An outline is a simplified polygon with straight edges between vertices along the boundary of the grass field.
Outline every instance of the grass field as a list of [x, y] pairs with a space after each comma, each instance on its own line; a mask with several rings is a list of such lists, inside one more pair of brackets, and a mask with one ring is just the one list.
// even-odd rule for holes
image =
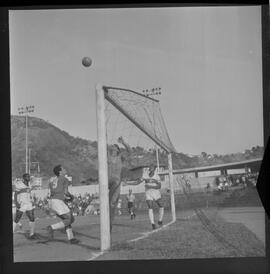
[[[153, 232], [150, 227], [147, 212], [145, 211], [138, 214], [136, 220], [130, 220], [128, 215], [117, 216], [113, 227], [112, 238], [112, 246], [110, 251], [100, 254], [99, 216], [81, 216], [77, 217], [73, 227], [76, 236], [81, 242], [75, 245], [70, 245], [67, 241], [65, 231], [56, 231], [54, 240], [46, 243], [42, 243], [38, 240], [29, 240], [25, 233], [14, 233], [14, 262], [31, 261], [73, 261], [98, 260], [121, 260], [154, 259], [171, 259], [204, 258], [247, 257], [252, 257], [265, 256], [265, 247], [263, 241], [242, 222], [239, 222], [237, 217], [235, 222], [231, 222], [223, 218], [224, 214], [217, 214], [217, 210], [209, 208], [203, 213], [197, 211], [197, 216], [192, 210], [178, 211], [176, 222]], [[57, 221], [55, 218], [42, 218], [37, 220], [36, 224], [37, 232], [41, 239], [46, 236], [46, 232], [45, 227]], [[170, 223], [171, 216], [169, 212], [165, 212], [164, 221], [165, 225]], [[253, 218], [248, 212], [242, 213], [238, 210], [238, 214], [245, 214], [245, 218]], [[23, 219], [23, 227], [27, 228], [27, 220]], [[264, 220], [262, 217], [259, 225], [264, 226]]]

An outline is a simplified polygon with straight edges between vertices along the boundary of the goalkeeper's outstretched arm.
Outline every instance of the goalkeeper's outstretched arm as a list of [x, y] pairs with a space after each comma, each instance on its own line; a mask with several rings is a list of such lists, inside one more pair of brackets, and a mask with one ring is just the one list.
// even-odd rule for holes
[[138, 179], [134, 181], [130, 181], [124, 180], [124, 184], [122, 185], [138, 185], [144, 181], [143, 179]]
[[124, 146], [128, 152], [131, 152], [131, 148], [130, 148], [129, 144], [127, 144], [124, 140], [122, 136], [121, 135], [118, 139], [118, 142]]
[[161, 189], [161, 182], [157, 181], [155, 181], [155, 185], [148, 186], [148, 185], [147, 181], [145, 185], [147, 189]]

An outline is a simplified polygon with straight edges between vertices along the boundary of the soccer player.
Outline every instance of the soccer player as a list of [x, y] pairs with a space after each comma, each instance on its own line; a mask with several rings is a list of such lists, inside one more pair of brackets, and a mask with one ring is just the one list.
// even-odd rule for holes
[[148, 206], [148, 212], [150, 221], [153, 229], [156, 229], [156, 225], [154, 220], [154, 216], [153, 209], [154, 202], [158, 205], [159, 209], [159, 214], [158, 225], [161, 227], [163, 224], [164, 207], [162, 202], [160, 188], [161, 190], [161, 181], [159, 175], [157, 174], [155, 165], [151, 164], [149, 167], [148, 175], [145, 176], [138, 180], [134, 182], [126, 182], [126, 184], [131, 185], [137, 185], [143, 182], [145, 183], [145, 188], [146, 202]]
[[72, 200], [73, 196], [68, 190], [68, 186], [69, 182], [65, 176], [67, 171], [60, 165], [54, 167], [53, 171], [56, 176], [51, 178], [49, 182], [50, 195], [49, 204], [49, 208], [56, 213], [56, 214], [61, 220], [60, 222], [47, 226], [48, 236], [49, 240], [53, 239], [54, 230], [62, 229], [65, 228], [69, 242], [74, 245], [80, 241], [74, 237], [71, 224], [74, 222], [74, 217], [71, 211], [65, 202], [68, 200]]
[[129, 189], [129, 194], [127, 196], [127, 201], [128, 211], [131, 217], [131, 220], [136, 218], [136, 215], [134, 211], [135, 196], [132, 192], [132, 189]]
[[128, 144], [124, 141], [122, 137], [118, 137], [118, 142], [124, 146], [126, 150], [122, 151], [121, 151], [119, 146], [115, 143], [111, 148], [110, 154], [108, 156], [108, 175], [109, 193], [110, 215], [110, 231], [112, 231], [112, 224], [114, 219], [115, 213], [120, 195], [120, 190], [122, 178], [121, 177], [122, 170], [124, 166], [124, 164], [127, 159], [127, 155], [126, 155], [130, 150], [130, 148]]
[[34, 209], [32, 200], [31, 195], [31, 187], [29, 184], [31, 179], [30, 178], [30, 174], [27, 173], [23, 174], [23, 181], [16, 180], [15, 184], [15, 188], [14, 199], [16, 206], [16, 211], [15, 218], [13, 222], [13, 232], [15, 232], [16, 227], [20, 220], [24, 212], [27, 216], [29, 220], [30, 231], [29, 235], [29, 239], [37, 239], [37, 237], [35, 233], [34, 232], [35, 228], [35, 224]]

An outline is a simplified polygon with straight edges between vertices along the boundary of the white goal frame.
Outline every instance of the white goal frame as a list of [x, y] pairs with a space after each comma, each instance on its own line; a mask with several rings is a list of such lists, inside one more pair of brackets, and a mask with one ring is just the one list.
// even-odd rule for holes
[[[100, 229], [101, 251], [105, 251], [111, 248], [111, 244], [110, 224], [109, 207], [109, 199], [108, 176], [107, 151], [106, 129], [105, 98], [105, 88], [100, 84], [96, 84], [96, 108], [97, 128], [98, 150], [98, 166], [99, 186], [100, 208]], [[126, 113], [117, 107], [118, 110], [145, 134], [153, 140], [154, 142], [168, 153], [168, 166], [170, 190], [172, 221], [176, 221], [175, 203], [174, 190], [173, 175], [172, 156], [172, 152], [166, 147], [156, 140], [146, 132]]]

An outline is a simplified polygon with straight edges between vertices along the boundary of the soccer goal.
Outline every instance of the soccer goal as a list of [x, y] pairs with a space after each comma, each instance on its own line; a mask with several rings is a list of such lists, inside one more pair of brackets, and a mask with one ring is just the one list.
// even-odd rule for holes
[[[119, 137], [123, 138], [130, 148], [129, 160], [126, 166], [126, 172], [146, 166], [155, 160], [158, 168], [162, 168], [167, 170], [169, 175], [170, 201], [170, 205], [172, 217], [172, 221], [176, 221], [173, 178], [172, 153], [176, 151], [170, 140], [162, 114], [159, 102], [157, 99], [129, 89], [105, 86], [98, 84], [96, 88], [97, 124], [98, 146], [99, 191], [100, 199], [100, 220], [101, 242], [101, 251], [109, 250], [111, 244], [110, 233], [108, 174], [108, 153], [112, 145], [118, 143]], [[124, 149], [119, 145], [120, 150]]]

